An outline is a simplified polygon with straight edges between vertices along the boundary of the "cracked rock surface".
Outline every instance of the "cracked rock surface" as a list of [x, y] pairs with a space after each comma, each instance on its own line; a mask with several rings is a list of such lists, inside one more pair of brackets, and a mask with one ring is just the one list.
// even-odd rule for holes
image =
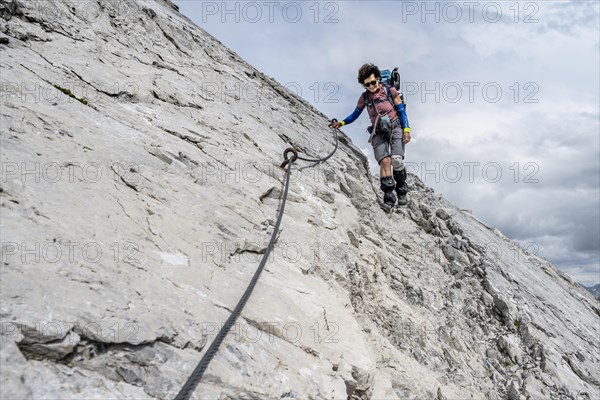
[[[1, 137], [2, 178], [0, 196], [2, 220], [0, 398], [162, 399], [174, 397], [243, 293], [268, 245], [283, 190], [282, 153], [290, 145], [312, 158], [328, 154], [335, 144], [326, 116], [247, 63], [185, 17], [168, 1], [27, 2], [0, 1]], [[409, 206], [385, 215], [378, 206], [378, 181], [369, 175], [366, 157], [342, 132], [338, 152], [324, 164], [294, 163], [289, 195], [277, 243], [251, 299], [193, 395], [198, 399], [268, 398], [339, 399], [600, 399], [600, 308], [590, 293], [548, 263], [443, 199], [414, 176], [409, 176]]]

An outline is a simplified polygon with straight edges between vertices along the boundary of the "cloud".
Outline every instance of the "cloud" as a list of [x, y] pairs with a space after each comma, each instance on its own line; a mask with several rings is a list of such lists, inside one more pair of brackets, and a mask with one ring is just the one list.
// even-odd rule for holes
[[[219, 15], [201, 21], [200, 2], [177, 1], [183, 12], [256, 67], [282, 83], [296, 82], [303, 97], [327, 115], [341, 119], [351, 113], [362, 90], [356, 81], [357, 69], [368, 60], [382, 67], [400, 67], [414, 139], [407, 148], [407, 162], [423, 171], [440, 169], [423, 177], [425, 182], [458, 206], [471, 209], [481, 219], [522, 243], [532, 242], [539, 246], [539, 253], [579, 280], [600, 281], [599, 236], [600, 138], [600, 97], [599, 6], [599, 2], [477, 2], [477, 6], [466, 6], [464, 2], [395, 2], [363, 1], [341, 2], [295, 2], [302, 8], [302, 17], [293, 24], [281, 16], [288, 2], [282, 2], [273, 12], [274, 20], [250, 23], [241, 18], [238, 24]], [[366, 151], [373, 174], [379, 172], [365, 131], [368, 121], [365, 114], [358, 121], [343, 128], [358, 147]], [[453, 181], [456, 164], [461, 174], [460, 179]], [[456, 5], [460, 6], [461, 17], [456, 20]], [[496, 182], [494, 174], [499, 168], [501, 176]]]
[[561, 2], [555, 2], [541, 3], [544, 10], [543, 17], [540, 22], [540, 32], [545, 33], [549, 31], [557, 31], [567, 34], [573, 34], [580, 29], [598, 29], [598, 18], [600, 6], [598, 2], [565, 1]]

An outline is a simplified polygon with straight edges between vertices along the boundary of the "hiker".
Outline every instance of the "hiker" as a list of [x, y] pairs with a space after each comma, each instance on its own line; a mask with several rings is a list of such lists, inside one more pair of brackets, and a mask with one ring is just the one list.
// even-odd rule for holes
[[380, 187], [384, 194], [384, 210], [390, 211], [396, 202], [396, 192], [398, 199], [398, 205], [406, 205], [408, 188], [406, 184], [407, 173], [403, 162], [405, 150], [405, 144], [411, 141], [410, 129], [403, 101], [395, 87], [385, 85], [381, 80], [381, 71], [376, 65], [368, 63], [362, 66], [358, 73], [358, 82], [367, 89], [359, 98], [357, 106], [353, 113], [342, 121], [332, 124], [336, 129], [355, 121], [366, 107], [371, 121], [371, 126], [367, 129], [370, 134], [369, 142], [373, 146], [375, 158], [380, 166]]

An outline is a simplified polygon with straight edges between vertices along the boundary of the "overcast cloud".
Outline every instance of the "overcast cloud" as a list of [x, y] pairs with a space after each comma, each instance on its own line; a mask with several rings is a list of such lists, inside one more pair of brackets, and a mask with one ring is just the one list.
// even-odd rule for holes
[[[411, 171], [457, 206], [473, 210], [474, 215], [550, 261], [585, 285], [600, 283], [600, 161], [599, 3], [595, 1], [494, 2], [330, 1], [210, 1], [179, 0], [180, 11], [258, 69], [297, 92], [326, 115], [342, 119], [351, 113], [362, 90], [356, 80], [357, 70], [364, 62], [373, 62], [383, 68], [399, 66], [414, 139], [407, 148], [406, 161]], [[369, 121], [365, 115], [344, 130], [369, 158], [374, 173], [378, 172], [364, 131]]]

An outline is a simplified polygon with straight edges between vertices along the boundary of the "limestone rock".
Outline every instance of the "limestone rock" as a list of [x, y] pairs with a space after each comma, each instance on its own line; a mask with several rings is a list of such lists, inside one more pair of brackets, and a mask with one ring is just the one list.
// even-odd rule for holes
[[[335, 144], [328, 117], [253, 67], [178, 12], [172, 1], [159, 1], [33, 2], [12, 0], [0, 3], [2, 102], [0, 117], [2, 244], [0, 291], [1, 345], [0, 398], [174, 398], [243, 294], [267, 248], [282, 201], [286, 175], [281, 165], [283, 151], [291, 145], [310, 158], [328, 154]], [[516, 244], [442, 198], [413, 175], [408, 175], [409, 206], [387, 215], [378, 207], [379, 185], [361, 151], [342, 131], [338, 151], [324, 163], [293, 162], [288, 197], [277, 238], [254, 292], [191, 398], [376, 399], [418, 399], [595, 398], [600, 389], [598, 305], [593, 296], [541, 258], [515, 255]]]

